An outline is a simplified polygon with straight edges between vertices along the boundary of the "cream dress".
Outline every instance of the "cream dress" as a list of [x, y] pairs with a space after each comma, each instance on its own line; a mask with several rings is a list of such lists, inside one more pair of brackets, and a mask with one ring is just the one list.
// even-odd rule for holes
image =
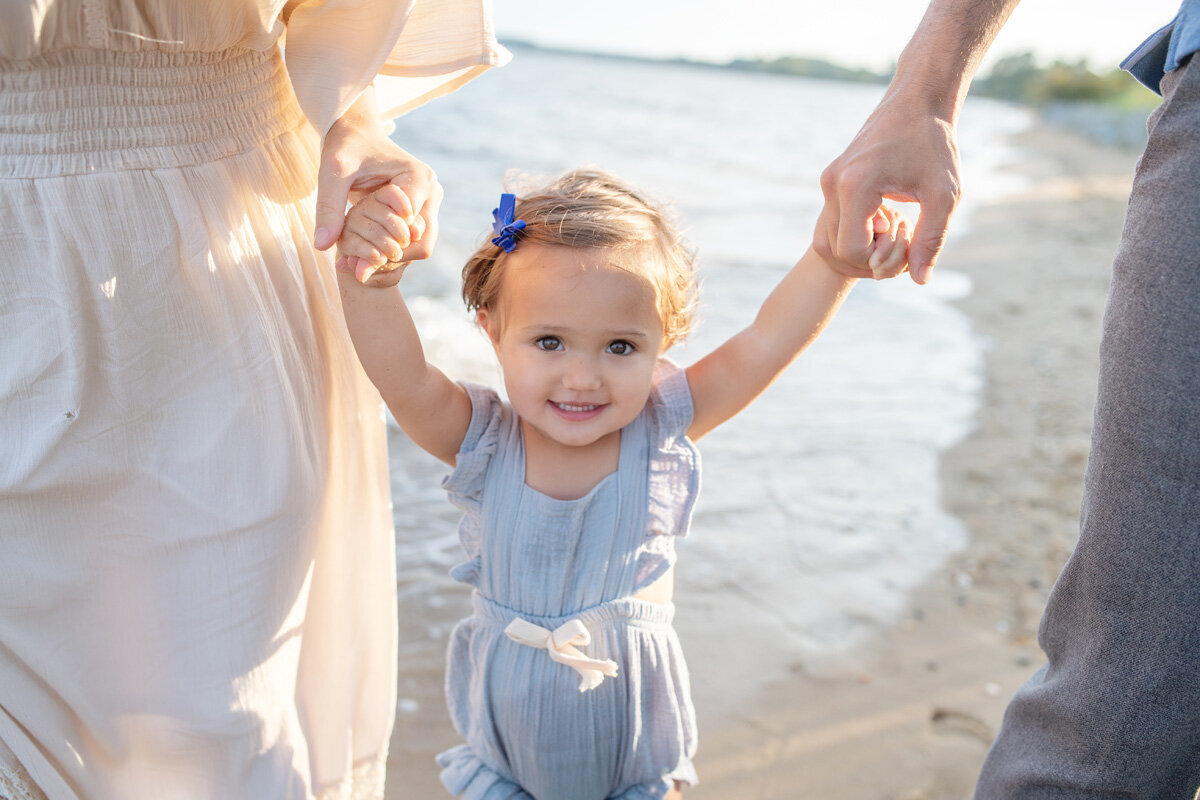
[[395, 701], [395, 569], [381, 402], [356, 365], [343, 325], [329, 258], [311, 248], [319, 138], [373, 79], [381, 108], [393, 116], [455, 87], [507, 57], [491, 33], [488, 0], [0, 0], [0, 798], [64, 800], [279, 800], [295, 798], [380, 798]]

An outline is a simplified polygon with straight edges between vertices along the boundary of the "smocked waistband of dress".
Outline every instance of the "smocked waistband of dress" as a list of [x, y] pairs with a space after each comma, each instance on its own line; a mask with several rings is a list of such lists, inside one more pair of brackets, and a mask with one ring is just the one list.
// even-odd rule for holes
[[25, 60], [0, 60], [0, 177], [30, 178], [124, 170], [193, 166], [245, 152], [300, 125], [303, 121], [278, 48], [262, 51], [241, 48], [217, 52], [121, 52], [76, 48]]
[[617, 621], [625, 623], [653, 627], [672, 624], [675, 611], [674, 603], [656, 603], [635, 598], [622, 598], [598, 604], [570, 614], [554, 616], [530, 615], [500, 604], [475, 591], [472, 595], [473, 608], [477, 616], [505, 626], [515, 618], [519, 618], [544, 628], [552, 630], [573, 619], [578, 619], [590, 629]]

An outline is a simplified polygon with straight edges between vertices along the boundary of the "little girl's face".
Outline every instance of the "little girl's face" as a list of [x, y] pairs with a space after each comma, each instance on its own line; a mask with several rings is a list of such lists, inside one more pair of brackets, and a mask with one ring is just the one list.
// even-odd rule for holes
[[479, 310], [479, 322], [490, 335], [502, 369], [509, 400], [525, 424], [526, 435], [535, 434], [561, 446], [587, 446], [617, 433], [638, 415], [647, 401], [663, 335], [652, 286], [644, 279], [621, 268], [620, 259], [638, 257], [632, 252], [522, 244], [504, 263], [503, 282], [495, 308]]

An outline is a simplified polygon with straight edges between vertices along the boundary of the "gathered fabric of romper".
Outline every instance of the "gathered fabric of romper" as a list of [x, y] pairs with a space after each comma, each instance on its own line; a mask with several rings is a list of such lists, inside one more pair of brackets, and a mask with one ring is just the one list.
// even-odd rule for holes
[[0, 797], [15, 800], [380, 800], [395, 709], [396, 580], [382, 403], [356, 362], [342, 315], [331, 257], [313, 250], [314, 197], [322, 135], [370, 84], [382, 115], [393, 116], [462, 84], [507, 57], [492, 33], [487, 0], [0, 0], [0, 382]]
[[672, 624], [674, 606], [635, 598], [675, 563], [675, 537], [686, 535], [700, 480], [699, 454], [686, 435], [693, 414], [684, 370], [662, 358], [646, 408], [620, 432], [619, 467], [578, 500], [556, 500], [526, 485], [521, 420], [491, 389], [466, 383], [473, 414], [454, 469], [443, 484], [452, 502], [465, 512], [458, 532], [468, 560], [451, 571], [456, 579], [473, 586], [473, 614], [454, 629], [447, 658], [447, 700], [454, 724], [467, 743], [438, 755], [445, 787], [465, 800], [661, 800], [677, 781], [694, 785], [697, 736], [686, 665]]

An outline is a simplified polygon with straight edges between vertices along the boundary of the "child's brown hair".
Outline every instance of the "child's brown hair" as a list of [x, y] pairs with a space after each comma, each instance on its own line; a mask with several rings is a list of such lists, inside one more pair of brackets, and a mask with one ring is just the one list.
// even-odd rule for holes
[[[654, 287], [657, 307], [663, 327], [663, 350], [683, 340], [691, 330], [696, 304], [696, 266], [694, 249], [684, 240], [668, 211], [616, 177], [600, 170], [584, 169], [567, 172], [541, 188], [517, 198], [515, 216], [526, 224], [516, 237], [516, 249], [530, 243], [578, 248], [644, 251], [644, 255], [629, 260], [628, 269], [646, 279]], [[509, 253], [489, 240], [469, 258], [463, 269], [463, 298], [470, 310], [494, 308], [503, 281], [503, 265]]]

